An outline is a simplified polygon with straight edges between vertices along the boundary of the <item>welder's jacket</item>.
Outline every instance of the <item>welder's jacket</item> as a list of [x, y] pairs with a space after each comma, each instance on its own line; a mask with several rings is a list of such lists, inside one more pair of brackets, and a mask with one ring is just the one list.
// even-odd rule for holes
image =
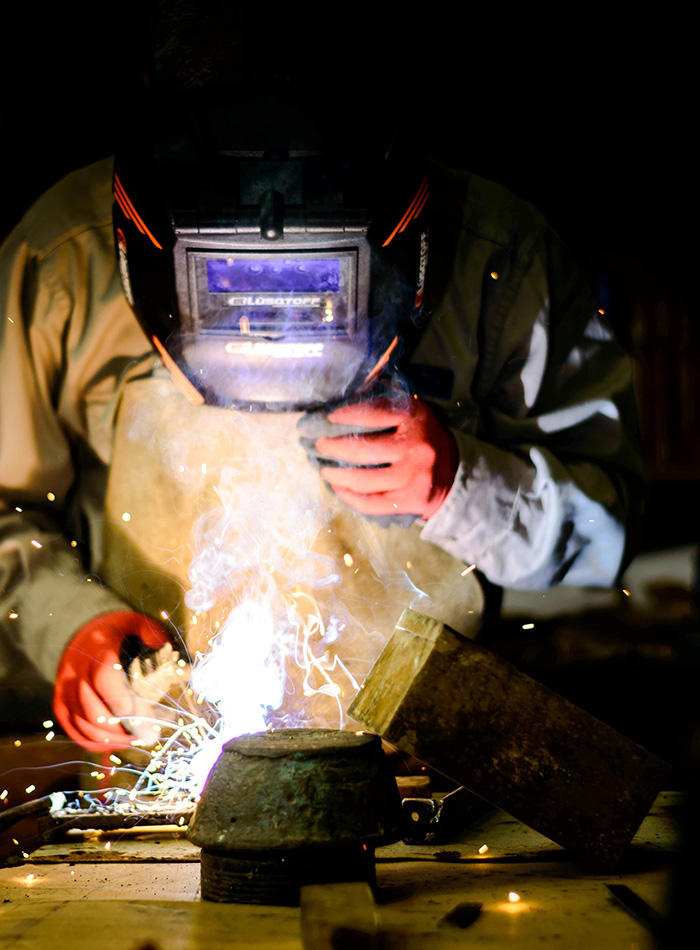
[[[638, 517], [642, 483], [630, 367], [574, 263], [539, 212], [497, 185], [435, 163], [430, 170], [430, 244], [427, 287], [432, 318], [415, 351], [408, 372], [421, 395], [452, 430], [460, 451], [459, 470], [446, 503], [430, 521], [412, 528], [413, 560], [436, 548], [465, 568], [474, 564], [495, 585], [519, 589], [543, 589], [555, 584], [602, 587], [613, 584], [624, 562], [628, 525]], [[0, 620], [5, 665], [24, 652], [50, 681], [65, 645], [79, 626], [102, 612], [125, 607], [125, 592], [105, 581], [105, 529], [115, 528], [116, 515], [105, 519], [104, 507], [115, 442], [115, 420], [129, 390], [144, 386], [157, 362], [123, 295], [114, 254], [111, 215], [111, 162], [106, 160], [69, 175], [38, 201], [4, 244], [0, 256], [2, 401], [0, 405]], [[128, 607], [155, 611], [156, 603], [135, 602], [132, 595]], [[157, 386], [170, 384], [156, 368]], [[119, 506], [119, 485], [112, 486]]]

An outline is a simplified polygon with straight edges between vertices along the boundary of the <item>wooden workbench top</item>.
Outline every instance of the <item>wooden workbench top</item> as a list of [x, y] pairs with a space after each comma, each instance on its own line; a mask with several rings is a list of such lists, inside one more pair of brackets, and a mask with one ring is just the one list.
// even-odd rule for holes
[[[576, 860], [551, 842], [500, 812], [493, 813], [446, 845], [395, 844], [377, 850], [378, 913], [383, 934], [381, 946], [409, 950], [461, 947], [556, 947], [565, 950], [651, 950], [653, 943], [649, 933], [614, 902], [604, 884], [624, 883], [657, 910], [664, 910], [670, 867], [676, 847], [674, 820], [677, 793], [662, 793], [615, 873], [606, 873]], [[0, 943], [3, 950], [124, 950], [226, 950], [251, 947], [301, 949], [299, 909], [211, 903], [200, 900], [198, 850], [179, 835], [165, 830], [116, 838], [104, 834], [43, 846], [21, 865], [0, 869]], [[442, 919], [457, 904], [465, 901], [482, 903], [482, 912], [468, 930], [441, 926]], [[519, 895], [519, 901], [508, 900], [511, 892]]]

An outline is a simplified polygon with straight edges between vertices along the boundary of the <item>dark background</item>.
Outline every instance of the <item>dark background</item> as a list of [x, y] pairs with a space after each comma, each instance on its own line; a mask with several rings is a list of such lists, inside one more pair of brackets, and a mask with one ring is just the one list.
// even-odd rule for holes
[[[378, 23], [374, 11], [355, 6], [325, 8], [325, 23], [304, 6], [299, 15], [309, 23], [309, 40], [299, 43], [299, 53], [318, 67], [319, 83], [331, 90], [341, 74], [356, 82], [358, 97], [380, 111], [398, 98], [408, 102], [417, 140], [430, 136], [459, 163], [506, 186], [542, 209], [605, 291], [609, 316], [633, 359], [644, 448], [650, 483], [650, 507], [642, 548], [649, 551], [700, 542], [697, 501], [700, 488], [700, 405], [696, 380], [700, 362], [700, 295], [698, 288], [697, 53], [689, 25], [668, 6], [644, 20], [638, 12], [612, 22], [589, 7], [570, 7], [546, 17], [526, 12], [518, 18], [491, 3], [481, 11], [464, 5], [465, 25], [434, 4], [411, 19]], [[53, 9], [19, 6], [6, 15], [0, 71], [0, 161], [3, 189], [0, 205], [0, 237], [7, 233], [38, 195], [69, 171], [109, 154], [145, 63], [145, 2], [114, 4], [64, 4]], [[524, 641], [518, 624], [503, 631], [502, 652], [528, 672], [673, 761], [697, 717], [697, 677], [700, 661], [697, 612], [688, 614], [687, 592], [669, 591], [663, 619], [649, 628], [619, 614], [594, 615], [588, 630], [584, 621], [570, 630], [538, 624], [538, 637]], [[271, 59], [269, 37], [264, 29], [254, 37], [254, 54], [263, 65]], [[561, 642], [570, 642], [592, 643], [583, 660], [571, 662]], [[619, 654], [608, 660], [610, 641], [620, 644]], [[20, 720], [14, 708], [7, 717], [16, 731]], [[597, 661], [597, 638], [606, 641], [601, 661]], [[273, 24], [276, 8], [262, 9]], [[42, 718], [38, 705], [29, 727]]]
[[[645, 546], [692, 542], [699, 538], [696, 496], [700, 485], [700, 426], [695, 378], [700, 353], [697, 220], [699, 211], [696, 150], [697, 86], [689, 26], [670, 12], [653, 20], [636, 15], [613, 23], [587, 8], [569, 9], [558, 17], [513, 16], [491, 5], [481, 11], [466, 8], [466, 25], [458, 25], [436, 5], [414, 18], [379, 22], [370, 9], [354, 6], [352, 23], [334, 17], [327, 24], [307, 8], [299, 15], [309, 23], [308, 38], [298, 42], [299, 54], [318, 67], [319, 82], [331, 88], [340, 72], [357, 83], [358, 95], [380, 108], [400, 97], [407, 101], [417, 137], [436, 137], [457, 162], [502, 183], [543, 209], [595, 278], [603, 279], [609, 315], [635, 362], [639, 408], [652, 496]], [[68, 171], [108, 154], [145, 62], [147, 2], [114, 4], [69, 4], [50, 10], [19, 6], [5, 30], [5, 48], [0, 66], [0, 137], [3, 197], [0, 207], [0, 235], [6, 234], [36, 197]], [[264, 30], [254, 36], [254, 58], [265, 65], [272, 47]]]

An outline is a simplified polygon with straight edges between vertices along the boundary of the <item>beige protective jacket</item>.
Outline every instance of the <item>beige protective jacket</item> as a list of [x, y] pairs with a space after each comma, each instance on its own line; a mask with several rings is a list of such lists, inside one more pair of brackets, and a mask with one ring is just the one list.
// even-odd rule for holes
[[[497, 185], [435, 164], [430, 171], [431, 223], [428, 286], [433, 317], [412, 359], [416, 388], [452, 428], [462, 457], [451, 495], [428, 524], [414, 526], [416, 559], [427, 541], [467, 565], [475, 564], [491, 582], [504, 587], [540, 590], [556, 583], [606, 587], [615, 581], [625, 557], [626, 525], [638, 516], [642, 479], [629, 363], [610, 332], [578, 270], [538, 212]], [[122, 294], [112, 240], [111, 159], [70, 174], [41, 198], [6, 241], [0, 253], [0, 380], [0, 664], [25, 653], [50, 682], [65, 644], [83, 623], [104, 611], [125, 607], [124, 601], [102, 582], [104, 503], [123, 376], [137, 359], [152, 360], [150, 348]]]

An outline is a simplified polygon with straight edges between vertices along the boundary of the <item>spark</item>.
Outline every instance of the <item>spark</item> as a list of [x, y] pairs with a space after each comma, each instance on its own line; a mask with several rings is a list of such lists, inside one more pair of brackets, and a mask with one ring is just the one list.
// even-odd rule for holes
[[26, 880], [27, 882], [31, 882], [35, 880], [35, 875], [32, 873], [31, 873], [27, 875]]
[[112, 841], [108, 841], [105, 843], [104, 850], [110, 850], [112, 845]]
[[484, 844], [478, 849], [478, 854], [482, 854], [486, 853], [489, 849], [488, 845]]
[[8, 794], [8, 790], [4, 789], [0, 795], [0, 800], [4, 800], [3, 801], [7, 798]]
[[49, 731], [46, 735], [46, 741], [50, 741], [54, 738], [55, 734], [53, 731]]
[[535, 624], [533, 623], [526, 623], [528, 624], [523, 624], [522, 627], [523, 630], [527, 630], [534, 629]]
[[117, 765], [121, 765], [122, 764], [122, 760], [117, 757], [116, 755], [112, 754], [109, 757], [110, 761]]
[[54, 727], [54, 723], [53, 721], [49, 719], [50, 720], [45, 720], [42, 724], [44, 728], [50, 729]]
[[627, 589], [622, 589], [622, 592], [625, 596], [630, 597], [631, 595], [630, 591]]
[[354, 561], [352, 557], [349, 553], [347, 553], [343, 555], [343, 559], [346, 566], [351, 567], [354, 563]]
[[496, 280], [500, 277], [499, 276], [498, 272], [494, 271], [493, 270], [490, 274], [490, 277], [491, 275], [492, 279]]
[[516, 903], [520, 902], [521, 898], [517, 892], [512, 891], [508, 893], [508, 898], [511, 903]]
[[35, 792], [36, 787], [34, 784], [30, 784], [25, 790], [27, 794], [31, 794], [34, 790]]
[[43, 548], [43, 545], [37, 540], [32, 538], [31, 543], [35, 548], [39, 549]]
[[465, 576], [476, 569], [476, 564], [470, 564], [466, 569], [461, 572], [461, 576]]
[[21, 740], [14, 740], [14, 743], [13, 743], [15, 747], [20, 747], [22, 744]]
[[121, 517], [123, 522], [129, 522], [131, 519], [131, 514], [128, 512], [123, 512]]
[[203, 475], [207, 474], [208, 469], [207, 464], [208, 463], [202, 463], [201, 467], [201, 471]]
[[119, 663], [114, 663], [113, 665], [113, 669], [117, 671], [121, 671], [123, 668], [121, 664]]
[[54, 493], [50, 491], [49, 491], [46, 496], [48, 500], [52, 502], [55, 501], [56, 497]]
[[71, 547], [76, 547], [77, 545], [77, 541], [73, 540], [70, 543]]
[[15, 610], [12, 610], [8, 615], [9, 620], [10, 619], [17, 619], [19, 615], [18, 614]]

